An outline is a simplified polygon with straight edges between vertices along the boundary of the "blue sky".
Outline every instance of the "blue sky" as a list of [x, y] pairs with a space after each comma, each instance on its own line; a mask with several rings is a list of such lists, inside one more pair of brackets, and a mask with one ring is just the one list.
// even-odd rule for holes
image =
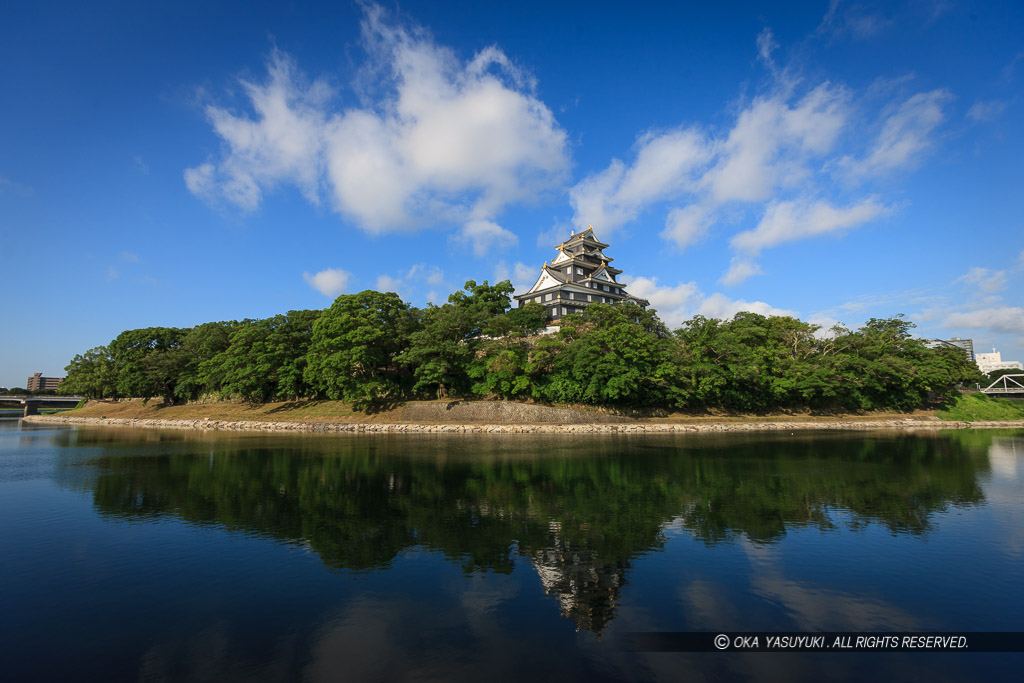
[[527, 288], [570, 230], [592, 224], [635, 294], [647, 297], [670, 325], [697, 314], [725, 318], [740, 310], [793, 314], [826, 327], [904, 313], [925, 337], [971, 337], [982, 352], [995, 345], [1007, 360], [1024, 360], [1024, 129], [1024, 7], [1018, 2], [920, 2], [699, 3], [493, 3], [438, 1], [378, 5], [353, 3], [14, 3], [5, 8], [0, 26], [0, 129], [0, 223], [6, 294], [0, 306], [0, 385], [21, 386], [33, 371], [58, 376], [73, 355], [108, 342], [124, 329], [270, 316], [287, 310], [327, 307], [337, 294], [375, 288], [396, 291], [416, 305], [442, 301], [467, 280], [509, 279]]

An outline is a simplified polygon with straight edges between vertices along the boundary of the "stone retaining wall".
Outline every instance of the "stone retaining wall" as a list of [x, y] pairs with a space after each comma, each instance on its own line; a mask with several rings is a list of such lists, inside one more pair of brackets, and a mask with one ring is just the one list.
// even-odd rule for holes
[[546, 424], [395, 424], [248, 421], [106, 418], [49, 415], [24, 418], [26, 422], [89, 426], [265, 432], [340, 433], [502, 433], [572, 434], [577, 433], [655, 434], [698, 432], [738, 432], [830, 430], [925, 430], [983, 428], [1024, 428], [1024, 421], [1002, 422], [966, 422], [904, 419], [864, 421], [793, 422], [719, 423], [635, 423]]
[[403, 423], [471, 424], [475, 423], [494, 424], [555, 424], [630, 423], [635, 421], [628, 417], [595, 411], [586, 411], [510, 401], [476, 401], [454, 400], [450, 401], [425, 401], [409, 402], [402, 406], [395, 421]]

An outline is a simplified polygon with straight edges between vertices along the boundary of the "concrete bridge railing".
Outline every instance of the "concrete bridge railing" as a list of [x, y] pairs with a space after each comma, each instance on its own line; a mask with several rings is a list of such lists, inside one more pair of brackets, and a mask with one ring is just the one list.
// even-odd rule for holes
[[83, 397], [73, 396], [14, 396], [2, 396], [0, 399], [5, 402], [20, 403], [24, 405], [23, 416], [38, 415], [40, 406], [44, 404], [56, 407], [73, 407], [79, 403]]

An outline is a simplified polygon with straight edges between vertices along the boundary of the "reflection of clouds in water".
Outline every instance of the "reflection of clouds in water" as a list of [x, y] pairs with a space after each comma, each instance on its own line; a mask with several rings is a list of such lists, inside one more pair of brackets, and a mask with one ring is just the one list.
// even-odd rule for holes
[[518, 596], [520, 584], [510, 577], [495, 577], [484, 574], [475, 574], [470, 576], [461, 577], [448, 585], [445, 592], [450, 595], [460, 605], [469, 630], [477, 638], [484, 642], [501, 635], [501, 627], [497, 618], [497, 611], [506, 603]]
[[[446, 596], [431, 595], [419, 600], [404, 593], [401, 597], [366, 597], [350, 603], [326, 618], [318, 633], [313, 636], [309, 663], [302, 673], [302, 679], [312, 681], [365, 680], [421, 680], [454, 681], [517, 680], [537, 673], [536, 663], [542, 662], [543, 678], [550, 680], [577, 678], [573, 667], [579, 662], [572, 656], [563, 657], [545, 646], [544, 632], [514, 632], [498, 607], [506, 599], [503, 587], [493, 590], [476, 585], [467, 597], [469, 613], [452, 607]], [[507, 583], [507, 577], [501, 577], [497, 584]]]
[[[828, 681], [863, 680], [861, 673], [841, 666], [822, 666], [822, 659], [831, 655], [774, 653], [770, 655], [734, 653], [704, 653], [696, 657], [679, 655], [690, 665], [699, 670], [700, 676], [691, 680], [777, 680], [781, 681], [800, 680]], [[767, 617], [763, 614], [753, 614], [736, 603], [736, 590], [728, 583], [722, 584], [711, 580], [697, 579], [679, 588], [678, 594], [691, 630], [716, 632], [729, 631], [743, 632], [805, 629], [809, 631], [823, 630], [801, 624], [793, 627], [777, 625], [774, 611]], [[648, 654], [648, 663], [652, 670], [661, 672], [660, 680], [678, 680], [678, 671], [665, 665], [664, 654], [660, 660]], [[781, 602], [779, 596], [767, 595], [755, 588], [763, 596], [775, 602]]]
[[989, 459], [994, 480], [1001, 480], [1008, 484], [1013, 484], [1018, 491], [1024, 483], [1024, 440], [1013, 437], [996, 436], [993, 439], [988, 452]]
[[392, 627], [406, 622], [404, 618], [416, 612], [409, 600], [400, 601], [364, 598], [353, 602], [330, 617], [314, 639], [310, 654], [311, 661], [303, 672], [303, 678], [312, 681], [361, 680], [378, 680], [400, 678], [407, 673], [411, 664], [407, 655], [398, 645], [391, 631]]
[[231, 640], [229, 623], [222, 619], [199, 632], [191, 635], [158, 643], [142, 654], [137, 680], [229, 680], [274, 681], [287, 679], [294, 653], [295, 635], [279, 639], [271, 653], [260, 652], [257, 659], [239, 658], [239, 644]]
[[751, 588], [752, 592], [785, 608], [795, 630], [814, 631], [919, 631], [924, 625], [910, 614], [877, 598], [813, 586], [811, 582], [786, 579], [782, 574], [780, 559], [781, 551], [778, 547], [759, 545], [742, 540], [738, 543], [752, 563]]
[[519, 591], [519, 585], [507, 579], [503, 580], [489, 579], [487, 574], [474, 574], [469, 576], [460, 577], [458, 581], [451, 583], [448, 588], [448, 592], [454, 596], [468, 615], [477, 616], [483, 616], [496, 609], [503, 603], [515, 597]]
[[710, 630], [726, 628], [738, 628], [744, 622], [742, 613], [722, 590], [722, 585], [705, 580], [697, 579], [687, 585], [680, 587], [679, 593], [681, 602], [685, 607], [688, 622]]
[[[714, 668], [708, 666], [708, 658], [714, 658], [714, 654], [691, 655], [687, 654], [633, 652], [615, 645], [619, 634], [633, 632], [647, 632], [663, 630], [657, 626], [661, 622], [657, 609], [652, 611], [631, 601], [622, 603], [606, 635], [600, 638], [585, 630], [577, 631], [576, 645], [580, 654], [595, 663], [606, 679], [625, 681], [685, 681], [695, 683], [716, 679], [706, 675]], [[573, 679], [581, 679], [578, 674]], [[544, 675], [544, 680], [552, 680]]]
[[[680, 586], [677, 593], [690, 630], [719, 632], [782, 631], [919, 631], [925, 626], [909, 614], [876, 598], [816, 586], [810, 583], [786, 579], [782, 574], [781, 562], [784, 552], [781, 546], [758, 544], [739, 536], [735, 542], [750, 562], [750, 593], [738, 592], [733, 582], [737, 577], [697, 579]], [[776, 653], [771, 655], [732, 653], [725, 655], [706, 653], [695, 665], [712, 680], [778, 680], [863, 681], [863, 671], [847, 665], [854, 661], [849, 654]], [[873, 661], [874, 671], [887, 671], [885, 679], [914, 680], [919, 677], [912, 662], [892, 660], [884, 663]]]
[[1024, 504], [1020, 493], [1024, 486], [1024, 438], [1015, 436], [995, 436], [989, 448], [988, 455], [992, 475], [985, 489], [985, 494], [993, 520], [999, 525], [998, 530], [990, 530], [990, 538], [997, 539], [1001, 551], [1014, 556], [1024, 555]]

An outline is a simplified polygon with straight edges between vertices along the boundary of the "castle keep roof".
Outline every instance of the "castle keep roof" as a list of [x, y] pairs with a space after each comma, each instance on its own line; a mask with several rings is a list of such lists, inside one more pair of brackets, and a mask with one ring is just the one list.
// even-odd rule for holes
[[621, 283], [616, 279], [623, 271], [610, 265], [612, 259], [604, 255], [603, 250], [610, 246], [598, 240], [592, 226], [586, 230], [578, 234], [573, 231], [569, 239], [555, 246], [559, 253], [553, 261], [544, 263], [536, 283], [525, 293], [514, 297], [521, 307], [530, 302], [540, 303], [546, 307], [549, 321], [557, 322], [562, 316], [580, 312], [591, 303], [617, 303], [629, 300], [642, 307], [648, 307], [649, 301], [629, 295]]

